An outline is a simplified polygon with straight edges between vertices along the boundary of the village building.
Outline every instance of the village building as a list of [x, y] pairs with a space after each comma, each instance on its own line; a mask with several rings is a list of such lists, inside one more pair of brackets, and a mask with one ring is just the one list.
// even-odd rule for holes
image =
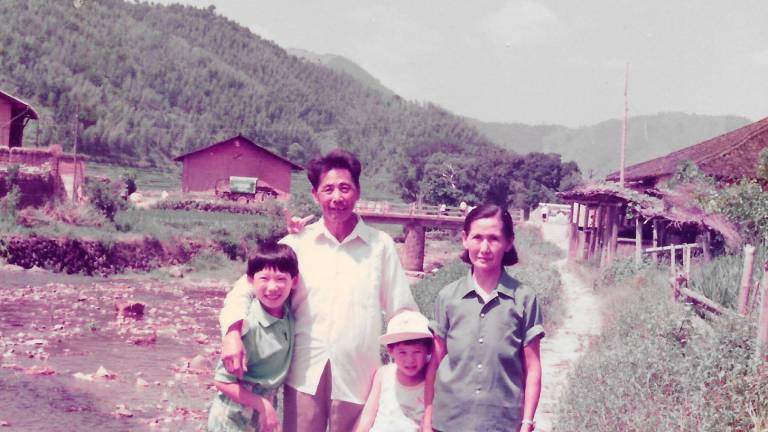
[[618, 186], [619, 172], [610, 173], [606, 183], [589, 185], [570, 191], [557, 194], [571, 204], [569, 257], [576, 260], [598, 262], [603, 267], [619, 256], [634, 255], [638, 262], [647, 251], [670, 253], [672, 262], [679, 251], [686, 251], [679, 259], [690, 260], [691, 249], [697, 248], [706, 259], [715, 241], [724, 243], [717, 246], [736, 247], [741, 241], [735, 226], [723, 216], [702, 211], [686, 191], [681, 189], [669, 190], [662, 187], [677, 171], [682, 162], [691, 161], [704, 173], [723, 183], [732, 183], [744, 178], [765, 181], [757, 175], [759, 155], [768, 145], [768, 117], [730, 132], [657, 158], [627, 167], [625, 171], [625, 187]]
[[199, 192], [214, 192], [229, 188], [229, 182], [232, 177], [249, 177], [258, 179], [258, 186], [262, 191], [271, 190], [276, 194], [278, 199], [287, 199], [291, 192], [291, 173], [303, 170], [300, 166], [255, 143], [242, 135], [239, 135], [187, 153], [177, 157], [173, 160], [183, 163], [182, 182], [182, 193]]
[[[702, 172], [713, 177], [719, 181], [731, 183], [744, 177], [757, 180], [757, 166], [759, 153], [768, 146], [768, 117], [758, 121], [694, 145], [676, 151], [663, 156], [630, 166], [625, 169], [625, 184], [629, 187], [640, 189], [654, 187], [671, 178], [680, 164], [685, 161], [693, 161]], [[619, 171], [607, 175], [607, 181], [619, 181]]]
[[18, 98], [0, 90], [0, 197], [8, 193], [12, 185], [6, 180], [10, 168], [18, 166], [19, 172], [17, 181], [21, 194], [19, 205], [23, 207], [31, 205], [38, 206], [47, 202], [53, 197], [80, 199], [83, 194], [82, 186], [85, 178], [85, 157], [64, 153], [59, 145], [54, 145], [47, 148], [26, 148], [22, 146], [24, 129], [30, 120], [37, 120], [39, 116], [35, 109], [29, 104]]
[[39, 118], [37, 112], [27, 103], [20, 99], [0, 90], [0, 147], [10, 148], [22, 146], [24, 128], [30, 120], [36, 120]]

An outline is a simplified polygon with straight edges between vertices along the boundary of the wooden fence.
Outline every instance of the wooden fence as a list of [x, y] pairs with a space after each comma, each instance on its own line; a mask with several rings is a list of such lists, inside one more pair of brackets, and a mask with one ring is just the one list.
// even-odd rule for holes
[[[735, 313], [709, 299], [702, 294], [689, 289], [691, 249], [703, 247], [694, 243], [644, 249], [644, 253], [651, 253], [670, 252], [673, 275], [672, 282], [674, 299], [689, 303], [702, 310], [719, 315], [726, 315], [734, 317], [746, 318], [750, 316], [755, 308], [758, 315], [757, 344], [756, 354], [758, 358], [768, 361], [768, 259], [763, 265], [763, 274], [760, 281], [752, 282], [754, 268], [755, 248], [749, 244], [744, 247], [744, 257], [742, 275], [738, 300], [738, 309]], [[679, 272], [675, 263], [676, 250], [683, 249], [683, 271]]]

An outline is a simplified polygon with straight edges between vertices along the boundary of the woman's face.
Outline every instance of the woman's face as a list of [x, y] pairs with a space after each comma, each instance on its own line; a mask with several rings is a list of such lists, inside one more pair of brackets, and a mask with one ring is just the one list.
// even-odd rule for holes
[[475, 271], [496, 271], [501, 268], [504, 254], [511, 249], [512, 245], [511, 240], [505, 237], [503, 231], [503, 223], [498, 215], [492, 217], [477, 219], [471, 223], [469, 232], [463, 232], [463, 245], [468, 252], [469, 258]]

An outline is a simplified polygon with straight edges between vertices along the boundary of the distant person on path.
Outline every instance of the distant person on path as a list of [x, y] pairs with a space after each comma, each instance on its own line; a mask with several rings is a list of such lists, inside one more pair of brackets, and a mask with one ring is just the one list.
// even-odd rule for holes
[[541, 213], [542, 221], [543, 223], [547, 222], [549, 211], [549, 206], [548, 208], [547, 204], [543, 204], [541, 208]]
[[[369, 391], [373, 377], [380, 364], [378, 338], [381, 333], [382, 310], [389, 318], [402, 309], [417, 310], [393, 241], [388, 235], [365, 224], [353, 211], [360, 196], [360, 182], [361, 164], [353, 154], [342, 150], [334, 150], [321, 158], [311, 161], [306, 171], [312, 186], [312, 196], [322, 211], [322, 219], [296, 234], [290, 234], [281, 241], [296, 250], [299, 259], [300, 277], [291, 305], [296, 321], [295, 349], [285, 388], [284, 428], [288, 432], [325, 432], [328, 426], [332, 432], [348, 432], [353, 430]], [[220, 318], [221, 329], [230, 330], [225, 337], [221, 354], [228, 371], [234, 374], [240, 372], [245, 354], [235, 323], [244, 318], [252, 297], [249, 290], [236, 286], [227, 296]]]
[[534, 290], [515, 279], [505, 271], [504, 266], [516, 264], [518, 260], [514, 244], [513, 222], [508, 211], [492, 204], [486, 204], [473, 209], [465, 219], [462, 238], [465, 251], [461, 258], [470, 264], [470, 270], [466, 276], [444, 287], [438, 294], [435, 304], [435, 351], [427, 374], [424, 430], [475, 432], [513, 431], [530, 432], [536, 426], [533, 421], [541, 390], [540, 341], [544, 334], [541, 311]]
[[241, 374], [234, 375], [227, 372], [222, 361], [216, 365], [214, 379], [218, 391], [210, 408], [207, 428], [208, 432], [224, 432], [245, 431], [276, 432], [281, 430], [280, 423], [277, 413], [277, 391], [287, 376], [294, 343], [294, 321], [287, 301], [298, 280], [298, 262], [294, 251], [287, 245], [269, 243], [261, 244], [248, 260], [246, 274], [236, 282], [252, 293], [258, 300], [251, 303], [244, 319], [239, 321], [242, 345], [248, 359]]
[[385, 346], [393, 363], [380, 367], [375, 376], [371, 390], [362, 412], [356, 432], [419, 432], [422, 423], [424, 411], [424, 382], [428, 360], [433, 348], [433, 336], [429, 329], [429, 320], [419, 312], [406, 310], [394, 316], [388, 324], [386, 333], [378, 339]]

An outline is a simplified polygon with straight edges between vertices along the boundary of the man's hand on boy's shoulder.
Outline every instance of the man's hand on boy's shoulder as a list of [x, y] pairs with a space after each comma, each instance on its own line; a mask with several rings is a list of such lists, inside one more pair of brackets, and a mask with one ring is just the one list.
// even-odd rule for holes
[[285, 218], [286, 228], [289, 234], [295, 234], [299, 233], [304, 230], [305, 227], [315, 216], [311, 214], [307, 216], [303, 217], [292, 216], [291, 212], [287, 209], [284, 209], [284, 214]]
[[233, 325], [222, 339], [222, 351], [220, 357], [224, 366], [228, 373], [236, 376], [241, 379], [247, 370], [247, 355], [242, 342], [241, 330]]

